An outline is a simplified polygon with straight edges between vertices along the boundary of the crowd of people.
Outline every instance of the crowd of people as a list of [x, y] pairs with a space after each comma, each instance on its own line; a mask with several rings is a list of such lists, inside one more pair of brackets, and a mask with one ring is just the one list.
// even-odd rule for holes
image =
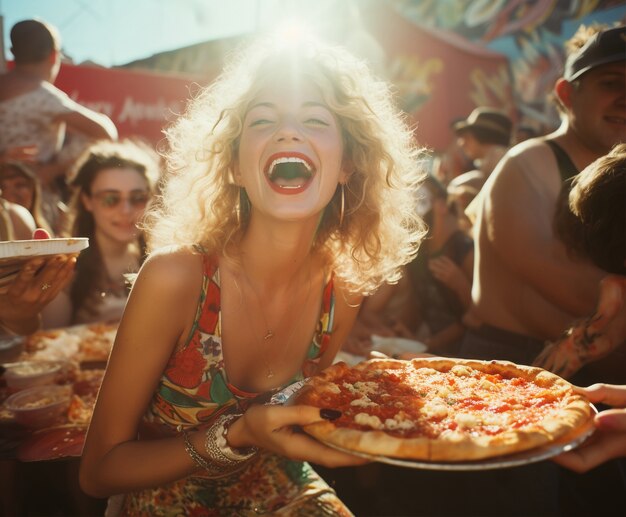
[[[27, 335], [37, 330], [100, 321], [120, 321], [82, 455], [80, 481], [86, 494], [109, 501], [108, 515], [350, 515], [354, 512], [375, 515], [529, 515], [594, 514], [600, 501], [618, 515], [626, 513], [626, 187], [626, 27], [582, 27], [568, 43], [565, 68], [553, 91], [562, 124], [551, 133], [517, 140], [511, 114], [482, 105], [451, 126], [466, 165], [453, 172], [436, 167], [447, 158], [429, 162], [394, 103], [387, 85], [374, 77], [365, 64], [342, 49], [306, 39], [280, 44], [270, 37], [241, 52], [214, 83], [195, 98], [167, 133], [168, 149], [162, 158], [138, 140], [119, 140], [113, 121], [76, 103], [53, 85], [60, 63], [60, 36], [54, 27], [35, 19], [16, 23], [10, 32], [15, 67], [0, 77], [0, 241], [57, 237], [89, 237], [89, 248], [81, 253], [28, 260], [0, 296], [0, 332]], [[332, 409], [265, 404], [272, 394], [331, 365], [339, 351], [365, 357], [376, 352], [375, 335], [419, 339], [432, 355], [513, 362], [543, 367], [570, 380], [602, 410], [595, 416], [596, 434], [581, 447], [554, 460], [502, 471], [446, 473], [365, 464], [363, 459], [329, 448], [297, 431], [297, 426], [338, 417]], [[78, 137], [80, 152], [61, 152], [65, 130]], [[368, 489], [383, 495], [362, 497], [371, 506], [354, 508], [352, 495]], [[405, 487], [420, 486], [420, 497]], [[459, 496], [445, 497], [452, 485]]]

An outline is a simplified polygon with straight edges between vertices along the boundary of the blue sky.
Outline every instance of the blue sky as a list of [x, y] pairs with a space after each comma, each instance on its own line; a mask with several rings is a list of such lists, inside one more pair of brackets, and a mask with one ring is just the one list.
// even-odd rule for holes
[[[10, 58], [9, 32], [14, 23], [23, 19], [38, 17], [55, 25], [61, 30], [64, 51], [78, 63], [89, 59], [105, 66], [121, 64], [162, 51], [169, 50], [216, 38], [248, 32], [271, 25], [285, 10], [285, 4], [278, 0], [0, 0], [0, 13], [4, 18], [4, 33], [5, 55]], [[308, 0], [308, 5], [329, 5], [339, 0]], [[304, 5], [307, 0], [290, 0], [290, 6]]]

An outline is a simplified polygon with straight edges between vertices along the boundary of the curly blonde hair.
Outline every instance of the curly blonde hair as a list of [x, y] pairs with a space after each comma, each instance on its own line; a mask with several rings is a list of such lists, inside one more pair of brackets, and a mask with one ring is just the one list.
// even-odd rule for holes
[[335, 274], [352, 293], [369, 294], [384, 282], [393, 283], [400, 279], [402, 266], [414, 257], [424, 232], [424, 224], [416, 214], [414, 193], [423, 175], [420, 164], [421, 152], [417, 147], [403, 115], [395, 108], [387, 84], [375, 79], [365, 64], [344, 50], [310, 41], [280, 49], [269, 39], [255, 44], [238, 54], [218, 79], [189, 103], [186, 113], [166, 132], [170, 146], [167, 155], [168, 169], [160, 198], [145, 217], [149, 250], [165, 246], [199, 244], [211, 252], [226, 253], [245, 231], [248, 214], [240, 202], [240, 188], [233, 181], [233, 168], [246, 111], [268, 78], [291, 68], [318, 87], [326, 104], [338, 119], [344, 141], [344, 159], [354, 167], [345, 186], [345, 215], [340, 225], [341, 191], [340, 185], [324, 213], [312, 247], [323, 253]]

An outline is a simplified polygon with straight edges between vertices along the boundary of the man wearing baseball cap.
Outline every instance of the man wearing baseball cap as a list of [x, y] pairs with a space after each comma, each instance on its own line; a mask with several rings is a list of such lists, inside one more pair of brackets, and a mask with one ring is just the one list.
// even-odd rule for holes
[[[572, 40], [562, 76], [555, 84], [554, 92], [561, 116], [561, 126], [546, 137], [529, 139], [515, 146], [502, 159], [483, 187], [476, 202], [474, 282], [472, 292], [472, 306], [465, 319], [468, 329], [462, 342], [460, 356], [488, 360], [496, 359], [531, 365], [548, 340], [554, 340], [577, 319], [592, 313], [597, 301], [600, 280], [606, 273], [590, 263], [571, 258], [553, 232], [553, 217], [563, 182], [609, 151], [614, 145], [626, 141], [626, 26], [598, 31], [581, 28]], [[584, 367], [573, 381], [584, 386], [595, 382], [626, 383], [626, 347], [620, 347], [607, 358]], [[526, 507], [516, 510], [526, 514], [545, 513], [547, 506], [532, 507], [533, 496], [529, 492]], [[555, 482], [543, 476], [545, 493], [556, 492]], [[626, 514], [626, 501], [616, 500], [616, 513]], [[543, 463], [536, 467], [544, 470], [555, 466]], [[578, 490], [580, 497], [589, 492]], [[585, 501], [580, 500], [582, 514]]]

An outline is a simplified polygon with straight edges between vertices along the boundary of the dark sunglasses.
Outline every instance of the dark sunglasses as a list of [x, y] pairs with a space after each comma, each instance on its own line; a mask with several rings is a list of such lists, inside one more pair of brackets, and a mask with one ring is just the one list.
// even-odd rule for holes
[[117, 191], [103, 191], [92, 194], [92, 197], [97, 200], [103, 208], [109, 208], [111, 209], [119, 206], [123, 201], [127, 201], [133, 208], [144, 208], [150, 199], [151, 195], [148, 191], [140, 190], [130, 191], [129, 196], [123, 196], [121, 192]]

